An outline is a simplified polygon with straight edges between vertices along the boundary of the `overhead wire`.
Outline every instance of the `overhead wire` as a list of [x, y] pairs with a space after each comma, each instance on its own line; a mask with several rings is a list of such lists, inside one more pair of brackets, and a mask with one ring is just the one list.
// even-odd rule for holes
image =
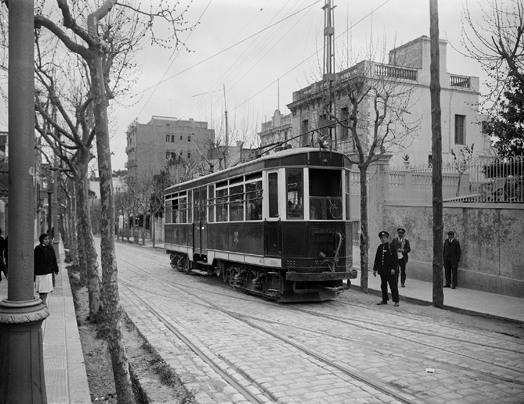
[[[218, 56], [261, 34], [286, 21], [298, 14], [310, 8], [322, 0], [318, 0], [304, 7], [274, 23], [269, 25], [258, 31], [210, 56], [187, 68], [165, 79], [165, 73], [162, 77], [156, 84], [134, 94], [132, 97], [135, 97], [152, 89], [156, 90], [160, 84], [162, 84], [189, 71]], [[320, 52], [321, 49], [316, 51], [308, 57], [271, 82], [263, 88], [241, 103], [231, 110], [233, 112], [251, 100], [286, 76]], [[336, 37], [336, 40], [363, 21], [372, 15], [392, 0], [385, 0], [382, 4], [367, 14], [354, 24], [349, 27]], [[144, 106], [141, 111], [146, 107]]]
[[[321, 51], [318, 50], [286, 72], [275, 80], [270, 83], [265, 87], [259, 91], [242, 103], [238, 105], [235, 109], [239, 108], [255, 97], [268, 88], [277, 82], [277, 81], [286, 76], [307, 61], [316, 55]], [[386, 0], [379, 6], [363, 17], [358, 21], [354, 24], [338, 35], [335, 39], [337, 39], [343, 35], [348, 31], [352, 29], [367, 18], [372, 15], [386, 4], [392, 0]]]
[[266, 27], [247, 37], [212, 55], [189, 67], [171, 76], [164, 80], [159, 81], [158, 83], [143, 90], [133, 95], [134, 97], [152, 89], [159, 85], [176, 77], [212, 59], [221, 54], [226, 52], [231, 49], [269, 29], [276, 25], [281, 23], [317, 3], [322, 0], [318, 0], [308, 6], [307, 6], [293, 14], [271, 25]]
[[[256, 67], [256, 64], [248, 68], [249, 69], [244, 69], [244, 71], [242, 75], [236, 77], [236, 79], [233, 85], [229, 87], [230, 90], [234, 89], [241, 81], [252, 69]], [[270, 52], [273, 50], [276, 45], [277, 44], [273, 44], [272, 46], [267, 49], [265, 53], [261, 53], [257, 61], [257, 63], [262, 59]], [[297, 21], [294, 25], [290, 27], [286, 33], [286, 35], [298, 24], [305, 15], [303, 15], [300, 20]], [[233, 112], [238, 108], [232, 108], [229, 112]]]
[[[158, 83], [154, 86], [153, 90], [137, 115], [140, 115], [151, 99], [151, 98], [158, 87], [162, 82], [162, 81], [177, 58], [181, 51], [182, 47], [178, 49], [178, 50]], [[209, 0], [207, 5], [200, 15], [196, 23], [197, 24], [199, 23], [205, 14], [213, 0]], [[124, 136], [115, 147], [115, 153], [120, 146], [125, 138]], [[193, 28], [189, 33], [184, 42], [185, 45], [193, 33]]]
[[[283, 34], [280, 32], [285, 29], [285, 25], [280, 25], [274, 30], [268, 31], [267, 35], [258, 42], [260, 43], [254, 43], [247, 52], [243, 52], [230, 66], [227, 72], [223, 74], [221, 78], [217, 82], [217, 84], [223, 80], [225, 83], [229, 83], [233, 79], [233, 84], [227, 85], [227, 90], [230, 91], [237, 86], [237, 85], [252, 69], [256, 67], [259, 62], [264, 59], [266, 55], [274, 49], [277, 44], [275, 41], [275, 37], [281, 38], [287, 35], [304, 17], [311, 8], [306, 11], [306, 14], [302, 14], [298, 20]], [[286, 7], [287, 3], [282, 6], [279, 13]], [[237, 72], [243, 72], [243, 74], [239, 76]], [[192, 109], [196, 109], [194, 105]], [[213, 105], [217, 103], [217, 100]], [[274, 18], [279, 15], [277, 14]]]

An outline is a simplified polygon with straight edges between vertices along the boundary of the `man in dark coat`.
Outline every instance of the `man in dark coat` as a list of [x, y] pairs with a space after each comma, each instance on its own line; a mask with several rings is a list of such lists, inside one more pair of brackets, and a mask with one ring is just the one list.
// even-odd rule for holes
[[391, 247], [397, 252], [398, 262], [399, 260], [401, 287], [405, 287], [406, 275], [406, 265], [408, 261], [408, 255], [411, 250], [409, 241], [405, 237], [406, 230], [402, 228], [398, 228], [397, 231], [398, 237], [393, 239], [391, 243]]
[[445, 240], [443, 250], [443, 257], [445, 273], [445, 283], [444, 287], [450, 287], [454, 290], [456, 288], [458, 283], [457, 281], [458, 265], [460, 261], [461, 255], [461, 251], [460, 244], [456, 238], [454, 231], [447, 231], [448, 239]]
[[391, 290], [392, 298], [395, 306], [399, 306], [398, 279], [398, 260], [397, 253], [388, 241], [389, 237], [389, 233], [385, 231], [380, 231], [379, 236], [382, 245], [379, 245], [376, 252], [373, 270], [373, 274], [376, 278], [377, 271], [379, 274], [381, 279], [382, 301], [376, 304], [383, 305], [387, 304], [388, 298], [388, 283]]

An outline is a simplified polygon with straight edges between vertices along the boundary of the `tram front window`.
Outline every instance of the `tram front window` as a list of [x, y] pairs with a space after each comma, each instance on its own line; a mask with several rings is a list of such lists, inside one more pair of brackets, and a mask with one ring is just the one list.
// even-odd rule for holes
[[310, 169], [309, 174], [310, 215], [310, 220], [342, 220], [342, 195], [341, 170], [314, 169]]

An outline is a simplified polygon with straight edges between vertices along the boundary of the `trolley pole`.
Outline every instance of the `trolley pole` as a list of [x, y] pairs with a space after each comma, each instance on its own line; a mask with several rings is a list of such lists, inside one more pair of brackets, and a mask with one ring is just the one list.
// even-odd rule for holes
[[0, 301], [0, 404], [47, 404], [44, 372], [42, 322], [50, 314], [39, 298], [35, 298], [33, 261], [35, 204], [34, 180], [35, 168], [34, 143], [34, 0], [18, 0], [9, 2], [9, 68], [8, 79], [10, 155], [9, 168], [9, 259], [10, 268], [7, 299]]

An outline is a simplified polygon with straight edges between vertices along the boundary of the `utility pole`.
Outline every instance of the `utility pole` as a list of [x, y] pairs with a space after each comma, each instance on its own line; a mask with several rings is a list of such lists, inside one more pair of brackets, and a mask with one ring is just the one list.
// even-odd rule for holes
[[228, 121], [227, 108], [226, 100], [225, 83], [223, 86], [224, 95], [224, 99], [225, 119], [225, 141], [224, 162], [224, 168], [227, 168], [227, 159], [229, 143], [228, 125]]
[[[335, 68], [335, 60], [334, 49], [335, 45], [334, 40], [334, 10], [335, 6], [332, 4], [333, 0], [325, 0], [325, 5], [322, 7], [324, 11], [324, 56], [323, 79], [327, 85], [329, 93], [329, 97], [327, 109], [329, 122], [333, 121], [332, 117], [334, 112], [334, 94]], [[337, 147], [336, 140], [335, 125], [330, 125], [328, 129], [329, 130], [330, 144], [330, 149], [332, 148], [333, 140], [335, 138], [335, 150]], [[327, 124], [328, 122], [322, 122], [323, 126]]]
[[40, 298], [35, 298], [34, 287], [33, 251], [34, 247], [35, 188], [34, 86], [34, 0], [17, 0], [9, 3], [9, 59], [8, 85], [10, 153], [9, 170], [9, 264], [10, 268], [7, 299], [0, 302], [0, 404], [47, 404], [44, 372], [42, 321], [50, 315]]
[[440, 92], [441, 92], [440, 79], [440, 64], [438, 14], [438, 0], [430, 0], [430, 85], [431, 107], [432, 135], [432, 182], [433, 194], [432, 198], [433, 206], [433, 305], [442, 308], [444, 304], [442, 271], [443, 259], [443, 210], [442, 187], [442, 146]]

